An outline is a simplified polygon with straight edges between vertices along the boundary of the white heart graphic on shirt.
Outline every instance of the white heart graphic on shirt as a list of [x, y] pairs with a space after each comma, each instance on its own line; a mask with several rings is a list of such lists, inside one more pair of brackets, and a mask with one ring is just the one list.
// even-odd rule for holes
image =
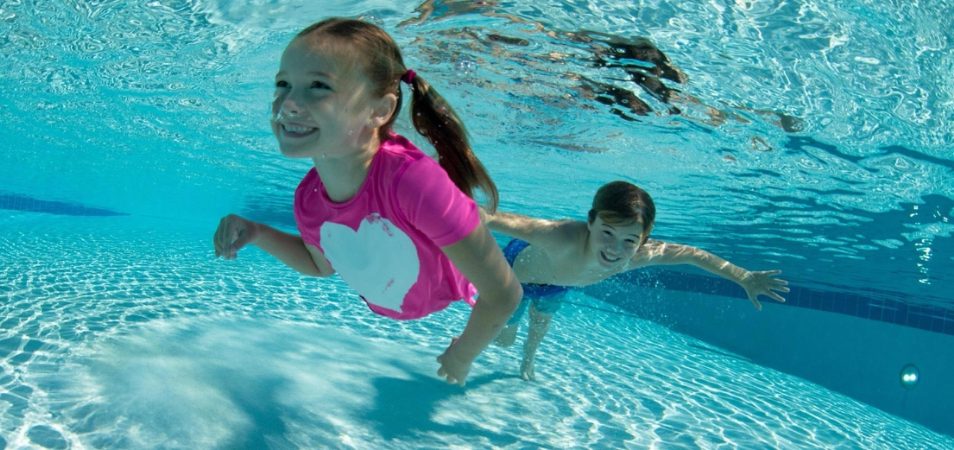
[[357, 232], [346, 225], [326, 221], [320, 228], [320, 243], [325, 255], [333, 267], [347, 283], [370, 303], [381, 307], [400, 312], [405, 296], [418, 278], [420, 266], [416, 247], [410, 237], [388, 220], [377, 214], [371, 214], [360, 222]]

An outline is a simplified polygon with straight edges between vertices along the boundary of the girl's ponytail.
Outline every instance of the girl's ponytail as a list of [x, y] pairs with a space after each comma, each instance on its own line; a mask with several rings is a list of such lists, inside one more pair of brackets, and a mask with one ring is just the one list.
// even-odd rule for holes
[[440, 165], [459, 189], [472, 198], [474, 188], [478, 187], [487, 195], [488, 201], [487, 209], [492, 212], [496, 210], [499, 198], [497, 188], [484, 167], [471, 149], [464, 125], [450, 106], [439, 93], [420, 76], [408, 70], [409, 75], [401, 78], [412, 87], [411, 118], [416, 130], [427, 139], [436, 148]]
[[[400, 51], [393, 39], [382, 29], [373, 24], [359, 20], [339, 18], [329, 18], [308, 27], [298, 34], [299, 38], [334, 38], [325, 40], [326, 45], [341, 45], [337, 49], [344, 55], [351, 57], [363, 67], [376, 95], [394, 94], [398, 97], [396, 111], [400, 111], [402, 100], [400, 81], [408, 82], [412, 89], [411, 109], [412, 121], [417, 131], [430, 141], [437, 151], [440, 165], [459, 189], [472, 198], [475, 186], [481, 188], [489, 199], [488, 210], [495, 211], [498, 203], [498, 193], [495, 185], [485, 169], [471, 149], [463, 124], [443, 98], [422, 78], [406, 68]], [[379, 139], [386, 139], [397, 116], [396, 112], [379, 130]]]

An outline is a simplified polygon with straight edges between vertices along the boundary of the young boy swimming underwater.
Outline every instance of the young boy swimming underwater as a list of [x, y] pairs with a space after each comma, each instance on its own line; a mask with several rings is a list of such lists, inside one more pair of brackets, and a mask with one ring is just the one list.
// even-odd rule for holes
[[647, 192], [629, 182], [615, 181], [602, 186], [596, 193], [586, 222], [577, 220], [549, 220], [502, 212], [492, 213], [482, 212], [483, 221], [491, 229], [515, 238], [504, 248], [504, 254], [523, 286], [524, 296], [519, 306], [495, 341], [497, 345], [508, 346], [513, 344], [520, 321], [526, 310], [530, 308], [530, 327], [521, 366], [521, 377], [526, 380], [534, 380], [534, 358], [540, 343], [546, 334], [553, 314], [559, 309], [563, 296], [570, 288], [590, 285], [620, 273], [648, 266], [686, 264], [693, 265], [739, 284], [757, 309], [762, 309], [758, 297], [762, 295], [779, 302], [786, 301], [780, 294], [789, 292], [788, 282], [777, 277], [782, 271], [749, 271], [702, 249], [681, 244], [649, 239], [655, 217], [655, 205]]

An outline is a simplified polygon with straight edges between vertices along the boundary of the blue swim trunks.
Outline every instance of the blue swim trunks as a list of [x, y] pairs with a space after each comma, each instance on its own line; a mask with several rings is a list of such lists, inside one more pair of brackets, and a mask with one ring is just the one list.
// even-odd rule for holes
[[[562, 294], [568, 291], [569, 287], [546, 284], [528, 283], [522, 283], [524, 297], [510, 319], [507, 321], [507, 326], [516, 325], [525, 313], [530, 302], [533, 302], [534, 307], [537, 311], [548, 314], [553, 314], [558, 310], [562, 303]], [[503, 251], [505, 257], [512, 268], [519, 253], [530, 245], [528, 242], [517, 239], [513, 239], [508, 244]]]

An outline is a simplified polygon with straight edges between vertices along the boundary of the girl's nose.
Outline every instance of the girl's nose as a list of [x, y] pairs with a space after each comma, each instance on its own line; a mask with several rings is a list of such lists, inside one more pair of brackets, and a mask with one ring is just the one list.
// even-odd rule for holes
[[278, 106], [278, 110], [274, 113], [274, 120], [281, 120], [285, 118], [291, 118], [299, 116], [302, 110], [296, 103], [288, 97], [282, 99]]
[[286, 98], [282, 103], [279, 111], [279, 115], [291, 116], [295, 116], [300, 115], [301, 109], [291, 98]]

